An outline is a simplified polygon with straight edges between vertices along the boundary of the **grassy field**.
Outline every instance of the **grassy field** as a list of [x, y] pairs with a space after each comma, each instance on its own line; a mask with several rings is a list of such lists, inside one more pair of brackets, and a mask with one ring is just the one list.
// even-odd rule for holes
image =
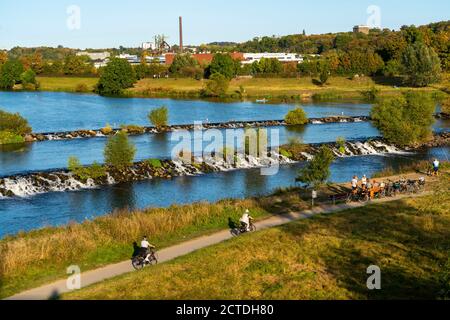
[[[403, 87], [399, 81], [392, 80], [388, 81], [382, 78], [371, 79], [369, 76], [354, 80], [344, 77], [331, 77], [326, 86], [317, 85], [315, 80], [309, 77], [304, 77], [296, 79], [288, 78], [271, 78], [235, 79], [231, 81], [228, 93], [229, 97], [240, 98], [239, 91], [244, 90], [243, 98], [271, 98], [279, 100], [300, 99], [309, 100], [315, 95], [319, 99], [324, 97], [331, 100], [348, 99], [361, 99], [361, 91], [375, 87], [381, 90], [381, 95], [395, 95], [407, 90], [416, 90], [435, 91], [450, 87], [449, 77], [447, 74], [441, 83], [422, 89]], [[125, 94], [129, 96], [148, 97], [200, 98], [200, 91], [208, 80], [197, 80], [188, 78], [170, 79], [144, 79], [137, 82], [133, 88], [127, 90]], [[91, 92], [98, 80], [97, 78], [63, 77], [37, 77], [43, 91], [58, 91], [77, 92], [80, 85], [84, 85]]]
[[76, 92], [80, 85], [85, 85], [89, 91], [93, 91], [95, 86], [98, 81], [98, 78], [88, 77], [37, 77], [37, 80], [40, 84], [40, 90], [45, 91], [51, 91], [72, 92]]
[[[360, 92], [375, 87], [381, 90], [382, 95], [394, 95], [407, 90], [423, 90], [430, 91], [439, 90], [449, 85], [447, 77], [441, 84], [422, 89], [403, 87], [394, 81], [388, 82], [382, 79], [374, 79], [366, 77], [354, 80], [344, 77], [331, 77], [327, 85], [323, 86], [317, 85], [313, 79], [309, 77], [304, 77], [299, 79], [285, 78], [270, 78], [236, 79], [232, 80], [229, 88], [228, 95], [236, 95], [243, 88], [245, 92], [244, 97], [290, 98], [310, 99], [314, 94], [321, 93], [332, 93], [336, 99], [345, 98], [362, 98]], [[136, 84], [134, 88], [129, 90], [132, 95], [143, 96], [198, 96], [200, 91], [204, 86], [206, 80], [184, 79], [143, 79]]]
[[[450, 288], [450, 192], [446, 191], [420, 198], [406, 199], [384, 204], [373, 204], [364, 208], [350, 210], [333, 215], [324, 215], [233, 239], [229, 241], [145, 270], [116, 278], [64, 296], [64, 299], [290, 299], [431, 299], [444, 298]], [[368, 291], [366, 284], [368, 277], [367, 268], [374, 264], [381, 268], [382, 290]]]

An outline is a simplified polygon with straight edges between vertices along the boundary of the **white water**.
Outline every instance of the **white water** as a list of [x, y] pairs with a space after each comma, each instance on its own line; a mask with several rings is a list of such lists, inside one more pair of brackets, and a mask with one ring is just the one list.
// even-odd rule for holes
[[[37, 174], [28, 176], [20, 176], [0, 179], [0, 188], [18, 197], [27, 197], [48, 192], [59, 192], [74, 191], [84, 189], [90, 189], [98, 187], [91, 178], [85, 183], [75, 179], [71, 173], [65, 173], [60, 172], [48, 175], [49, 179]], [[215, 171], [228, 171], [245, 169], [269, 167], [273, 165], [282, 165], [295, 162], [274, 152], [272, 158], [260, 158], [251, 156], [245, 157], [243, 154], [239, 154], [230, 161], [210, 157], [205, 159], [197, 158], [197, 163], [205, 162]], [[337, 157], [349, 157], [356, 156], [404, 153], [405, 152], [393, 146], [388, 145], [381, 141], [375, 140], [364, 142], [346, 142], [344, 148], [346, 153], [341, 153], [338, 147], [333, 147], [332, 150]], [[172, 163], [177, 176], [190, 176], [204, 174], [197, 167], [191, 164], [187, 164], [181, 160], [174, 160]], [[107, 183], [111, 185], [116, 184], [114, 178], [109, 175], [107, 177]], [[314, 154], [302, 153], [307, 160], [311, 160]], [[148, 174], [141, 179], [152, 179], [152, 175]], [[132, 169], [133, 176], [139, 175]], [[0, 192], [0, 199], [6, 198]]]

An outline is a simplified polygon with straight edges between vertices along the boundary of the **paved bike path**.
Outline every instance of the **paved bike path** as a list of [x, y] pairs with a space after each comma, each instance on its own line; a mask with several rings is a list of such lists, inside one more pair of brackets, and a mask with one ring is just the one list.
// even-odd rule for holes
[[[214, 245], [233, 238], [230, 230], [224, 230], [213, 234], [198, 238], [170, 247], [164, 249], [158, 252], [159, 263], [163, 263], [188, 254], [200, 249]], [[283, 225], [298, 220], [311, 218], [316, 215], [333, 213], [354, 208], [362, 207], [368, 204], [355, 203], [350, 204], [331, 205], [322, 205], [310, 210], [306, 210], [299, 213], [292, 213], [268, 218], [255, 223], [257, 230], [261, 230]], [[106, 266], [105, 267], [85, 272], [81, 274], [81, 287], [84, 288], [93, 284], [121, 275], [135, 271], [131, 264], [131, 259], [123, 262]], [[46, 300], [64, 293], [70, 292], [67, 286], [67, 280], [61, 280], [53, 283], [23, 292], [8, 298], [5, 300]], [[393, 201], [412, 196], [398, 196], [400, 197], [372, 201], [371, 203], [380, 203]]]

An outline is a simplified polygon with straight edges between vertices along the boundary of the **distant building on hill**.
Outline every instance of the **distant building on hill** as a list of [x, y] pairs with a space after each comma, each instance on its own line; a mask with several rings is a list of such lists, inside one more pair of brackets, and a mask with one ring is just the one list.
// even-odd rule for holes
[[87, 56], [93, 61], [105, 60], [110, 57], [110, 53], [105, 51], [106, 52], [94, 52], [80, 51], [82, 52], [77, 52], [76, 56]]
[[275, 59], [283, 63], [302, 63], [304, 59], [302, 55], [297, 54], [293, 53], [244, 53], [243, 56], [244, 58], [242, 62], [244, 64], [251, 64], [255, 62], [259, 62], [262, 58], [269, 59]]
[[371, 28], [369, 26], [363, 25], [358, 25], [353, 28], [353, 32], [356, 33], [361, 33], [366, 34], [368, 35], [370, 31]]

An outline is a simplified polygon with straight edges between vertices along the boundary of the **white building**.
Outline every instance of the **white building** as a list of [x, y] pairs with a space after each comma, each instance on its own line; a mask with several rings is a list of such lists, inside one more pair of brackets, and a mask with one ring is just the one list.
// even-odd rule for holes
[[302, 55], [291, 53], [243, 53], [244, 59], [241, 64], [251, 64], [255, 62], [255, 61], [259, 62], [260, 60], [264, 58], [269, 59], [276, 59], [281, 62], [285, 63], [290, 62], [302, 63], [304, 59]]
[[142, 45], [142, 49], [145, 50], [155, 50], [156, 48], [155, 44], [152, 42], [143, 42]]
[[78, 56], [88, 56], [91, 60], [95, 61], [100, 60], [105, 60], [110, 57], [110, 53], [108, 52], [96, 52], [92, 53], [84, 51], [82, 51], [75, 54]]

